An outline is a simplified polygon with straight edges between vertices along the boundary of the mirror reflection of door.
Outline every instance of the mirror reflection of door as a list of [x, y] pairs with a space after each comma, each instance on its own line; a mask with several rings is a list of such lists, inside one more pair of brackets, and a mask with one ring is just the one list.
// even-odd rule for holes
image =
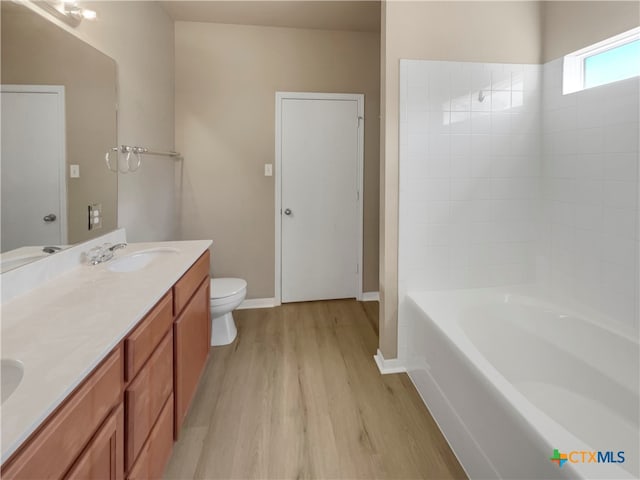
[[[117, 175], [106, 168], [103, 155], [116, 144], [117, 69], [115, 61], [89, 44], [40, 15], [39, 7], [16, 2], [0, 1], [0, 84], [14, 89], [2, 94], [2, 133], [0, 143], [2, 147], [2, 188], [0, 201], [2, 213], [2, 235], [0, 249], [0, 273], [50, 255], [43, 250], [44, 246], [67, 246], [94, 238], [117, 228]], [[48, 86], [58, 86], [60, 104], [58, 122], [51, 115], [42, 113], [44, 99], [53, 96]], [[100, 205], [102, 214], [100, 225], [89, 227], [89, 206]], [[47, 208], [43, 210], [34, 203], [46, 198]], [[35, 87], [38, 95], [27, 95], [28, 89]], [[15, 152], [10, 166], [8, 148]], [[28, 109], [18, 115], [18, 108]], [[66, 161], [63, 172], [60, 160]], [[49, 136], [59, 130], [59, 136]], [[7, 122], [8, 115], [16, 117]], [[8, 109], [8, 100], [13, 108]]]
[[[66, 230], [65, 139], [64, 86], [20, 85], [2, 85], [2, 143], [1, 147], [3, 200], [1, 208], [1, 237], [0, 250], [4, 252], [24, 246], [47, 245], [61, 245], [67, 243]], [[26, 196], [22, 193], [27, 187], [30, 195]], [[21, 199], [15, 202], [9, 199]]]

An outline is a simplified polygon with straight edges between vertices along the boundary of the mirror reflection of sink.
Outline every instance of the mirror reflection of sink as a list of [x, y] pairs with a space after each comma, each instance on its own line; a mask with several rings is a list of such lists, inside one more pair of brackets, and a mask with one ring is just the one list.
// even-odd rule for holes
[[17, 249], [16, 249], [0, 254], [0, 272], [4, 272], [13, 269], [50, 255], [47, 253], [43, 252], [42, 247], [22, 247]]
[[0, 272], [4, 272], [20, 266], [24, 265], [40, 258], [42, 258], [46, 255], [44, 254], [40, 255], [26, 256], [24, 257], [5, 260], [0, 260]]
[[110, 261], [108, 263], [107, 269], [111, 271], [120, 273], [137, 271], [142, 269], [149, 265], [155, 258], [162, 255], [179, 253], [178, 249], [170, 247], [161, 247], [135, 252]]
[[0, 359], [1, 399], [1, 403], [3, 403], [9, 398], [19, 385], [23, 377], [24, 372], [24, 368], [22, 363], [18, 361], [10, 359]]

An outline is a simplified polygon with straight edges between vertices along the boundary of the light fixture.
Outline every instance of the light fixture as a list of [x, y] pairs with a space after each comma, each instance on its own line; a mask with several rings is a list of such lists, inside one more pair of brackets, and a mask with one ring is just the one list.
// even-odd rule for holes
[[62, 0], [59, 10], [65, 15], [73, 18], [79, 22], [83, 19], [92, 20], [97, 19], [97, 14], [94, 10], [86, 9], [80, 6], [73, 0]]
[[94, 20], [98, 17], [96, 11], [82, 7], [74, 0], [36, 0], [34, 3], [38, 5], [70, 25], [75, 26], [79, 25], [82, 20]]
[[86, 9], [82, 9], [82, 15], [84, 19], [89, 20], [94, 20], [97, 18], [97, 14], [94, 10]]

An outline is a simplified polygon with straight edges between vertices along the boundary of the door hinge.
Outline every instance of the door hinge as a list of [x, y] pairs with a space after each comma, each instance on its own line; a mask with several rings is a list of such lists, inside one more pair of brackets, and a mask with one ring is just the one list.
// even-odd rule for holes
[[356, 267], [356, 273], [359, 273], [359, 265], [357, 262]]
[[360, 193], [358, 190], [356, 193], [356, 198], [359, 202], [360, 197]]
[[361, 121], [362, 120], [364, 120], [364, 117], [362, 116], [358, 116], [357, 119], [357, 126], [359, 129]]

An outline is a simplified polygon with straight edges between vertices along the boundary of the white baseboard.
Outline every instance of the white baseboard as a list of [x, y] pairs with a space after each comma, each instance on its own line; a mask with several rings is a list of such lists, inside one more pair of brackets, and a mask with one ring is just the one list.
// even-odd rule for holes
[[[245, 299], [242, 303], [237, 309], [248, 309], [267, 308], [271, 308], [281, 305], [276, 301], [275, 296], [271, 298], [265, 298]], [[379, 292], [363, 292], [361, 301], [379, 301]]]
[[245, 299], [242, 303], [237, 309], [249, 309], [268, 308], [272, 308], [279, 305], [279, 303], [277, 303], [275, 298], [256, 298], [254, 299]]
[[379, 301], [379, 292], [375, 291], [371, 291], [373, 292], [363, 292], [362, 295], [361, 301], [367, 302], [368, 301]]
[[373, 357], [379, 370], [381, 374], [406, 373], [406, 368], [402, 364], [399, 359], [393, 359], [385, 360], [381, 352], [378, 348], [377, 354]]

